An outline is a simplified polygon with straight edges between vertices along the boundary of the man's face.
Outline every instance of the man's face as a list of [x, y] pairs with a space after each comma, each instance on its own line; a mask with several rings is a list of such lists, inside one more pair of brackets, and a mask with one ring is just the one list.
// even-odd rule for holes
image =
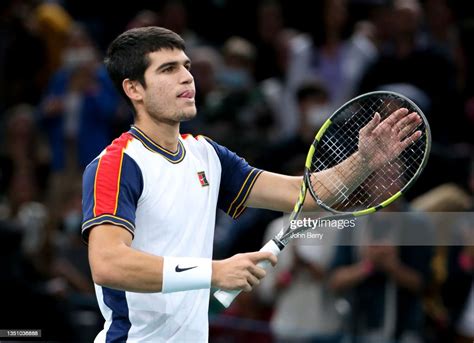
[[179, 122], [189, 120], [195, 117], [196, 113], [195, 98], [195, 86], [193, 77], [190, 72], [190, 61], [186, 54], [181, 50], [177, 49], [163, 49], [149, 54], [150, 65], [146, 70], [144, 76], [146, 87], [144, 90], [143, 103], [145, 109], [149, 116], [154, 120], [169, 122]]

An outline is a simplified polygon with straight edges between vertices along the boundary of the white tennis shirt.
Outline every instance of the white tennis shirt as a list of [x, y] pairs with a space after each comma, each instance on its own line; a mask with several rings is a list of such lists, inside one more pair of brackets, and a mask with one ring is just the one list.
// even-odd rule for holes
[[[220, 208], [236, 219], [245, 209], [244, 204], [261, 170], [250, 167], [246, 161], [227, 149], [208, 139], [201, 136], [184, 135], [180, 137], [177, 152], [173, 153], [159, 146], [133, 125], [129, 132], [124, 133], [87, 166], [83, 178], [83, 215], [82, 234], [86, 243], [90, 231], [94, 226], [105, 223], [117, 225], [133, 234], [132, 248], [159, 256], [194, 257], [212, 258], [212, 253], [216, 208]], [[96, 338], [96, 342], [208, 342], [208, 316], [209, 290], [197, 290], [164, 294], [160, 293], [139, 293], [117, 290], [95, 285], [96, 294], [105, 322], [104, 328]]]

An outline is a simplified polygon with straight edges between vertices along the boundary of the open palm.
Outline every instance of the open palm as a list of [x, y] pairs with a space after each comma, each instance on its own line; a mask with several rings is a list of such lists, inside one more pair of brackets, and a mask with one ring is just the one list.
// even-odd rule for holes
[[422, 133], [418, 130], [413, 132], [422, 122], [421, 117], [415, 112], [410, 113], [406, 108], [400, 108], [392, 113], [382, 121], [379, 113], [376, 113], [370, 122], [360, 130], [359, 137], [359, 152], [371, 170], [376, 170], [397, 157], [411, 144], [421, 137]]

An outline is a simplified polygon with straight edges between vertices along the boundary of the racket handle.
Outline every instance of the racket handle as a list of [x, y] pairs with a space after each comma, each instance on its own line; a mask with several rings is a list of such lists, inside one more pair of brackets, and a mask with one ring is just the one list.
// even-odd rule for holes
[[[239, 295], [242, 290], [228, 290], [230, 291], [222, 290], [218, 290], [214, 293], [214, 297], [226, 308], [228, 308], [235, 298]], [[277, 256], [281, 251], [280, 249], [273, 240], [268, 241], [259, 251], [270, 252]], [[268, 269], [271, 264], [268, 260], [264, 260], [257, 263], [257, 267], [258, 266], [264, 269]]]

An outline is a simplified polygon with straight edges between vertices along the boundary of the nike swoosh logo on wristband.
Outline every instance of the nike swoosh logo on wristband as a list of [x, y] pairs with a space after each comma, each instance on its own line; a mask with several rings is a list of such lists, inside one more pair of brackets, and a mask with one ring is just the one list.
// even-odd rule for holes
[[176, 272], [181, 272], [196, 268], [198, 267], [196, 266], [185, 268], [180, 268], [178, 264], [175, 269]]

